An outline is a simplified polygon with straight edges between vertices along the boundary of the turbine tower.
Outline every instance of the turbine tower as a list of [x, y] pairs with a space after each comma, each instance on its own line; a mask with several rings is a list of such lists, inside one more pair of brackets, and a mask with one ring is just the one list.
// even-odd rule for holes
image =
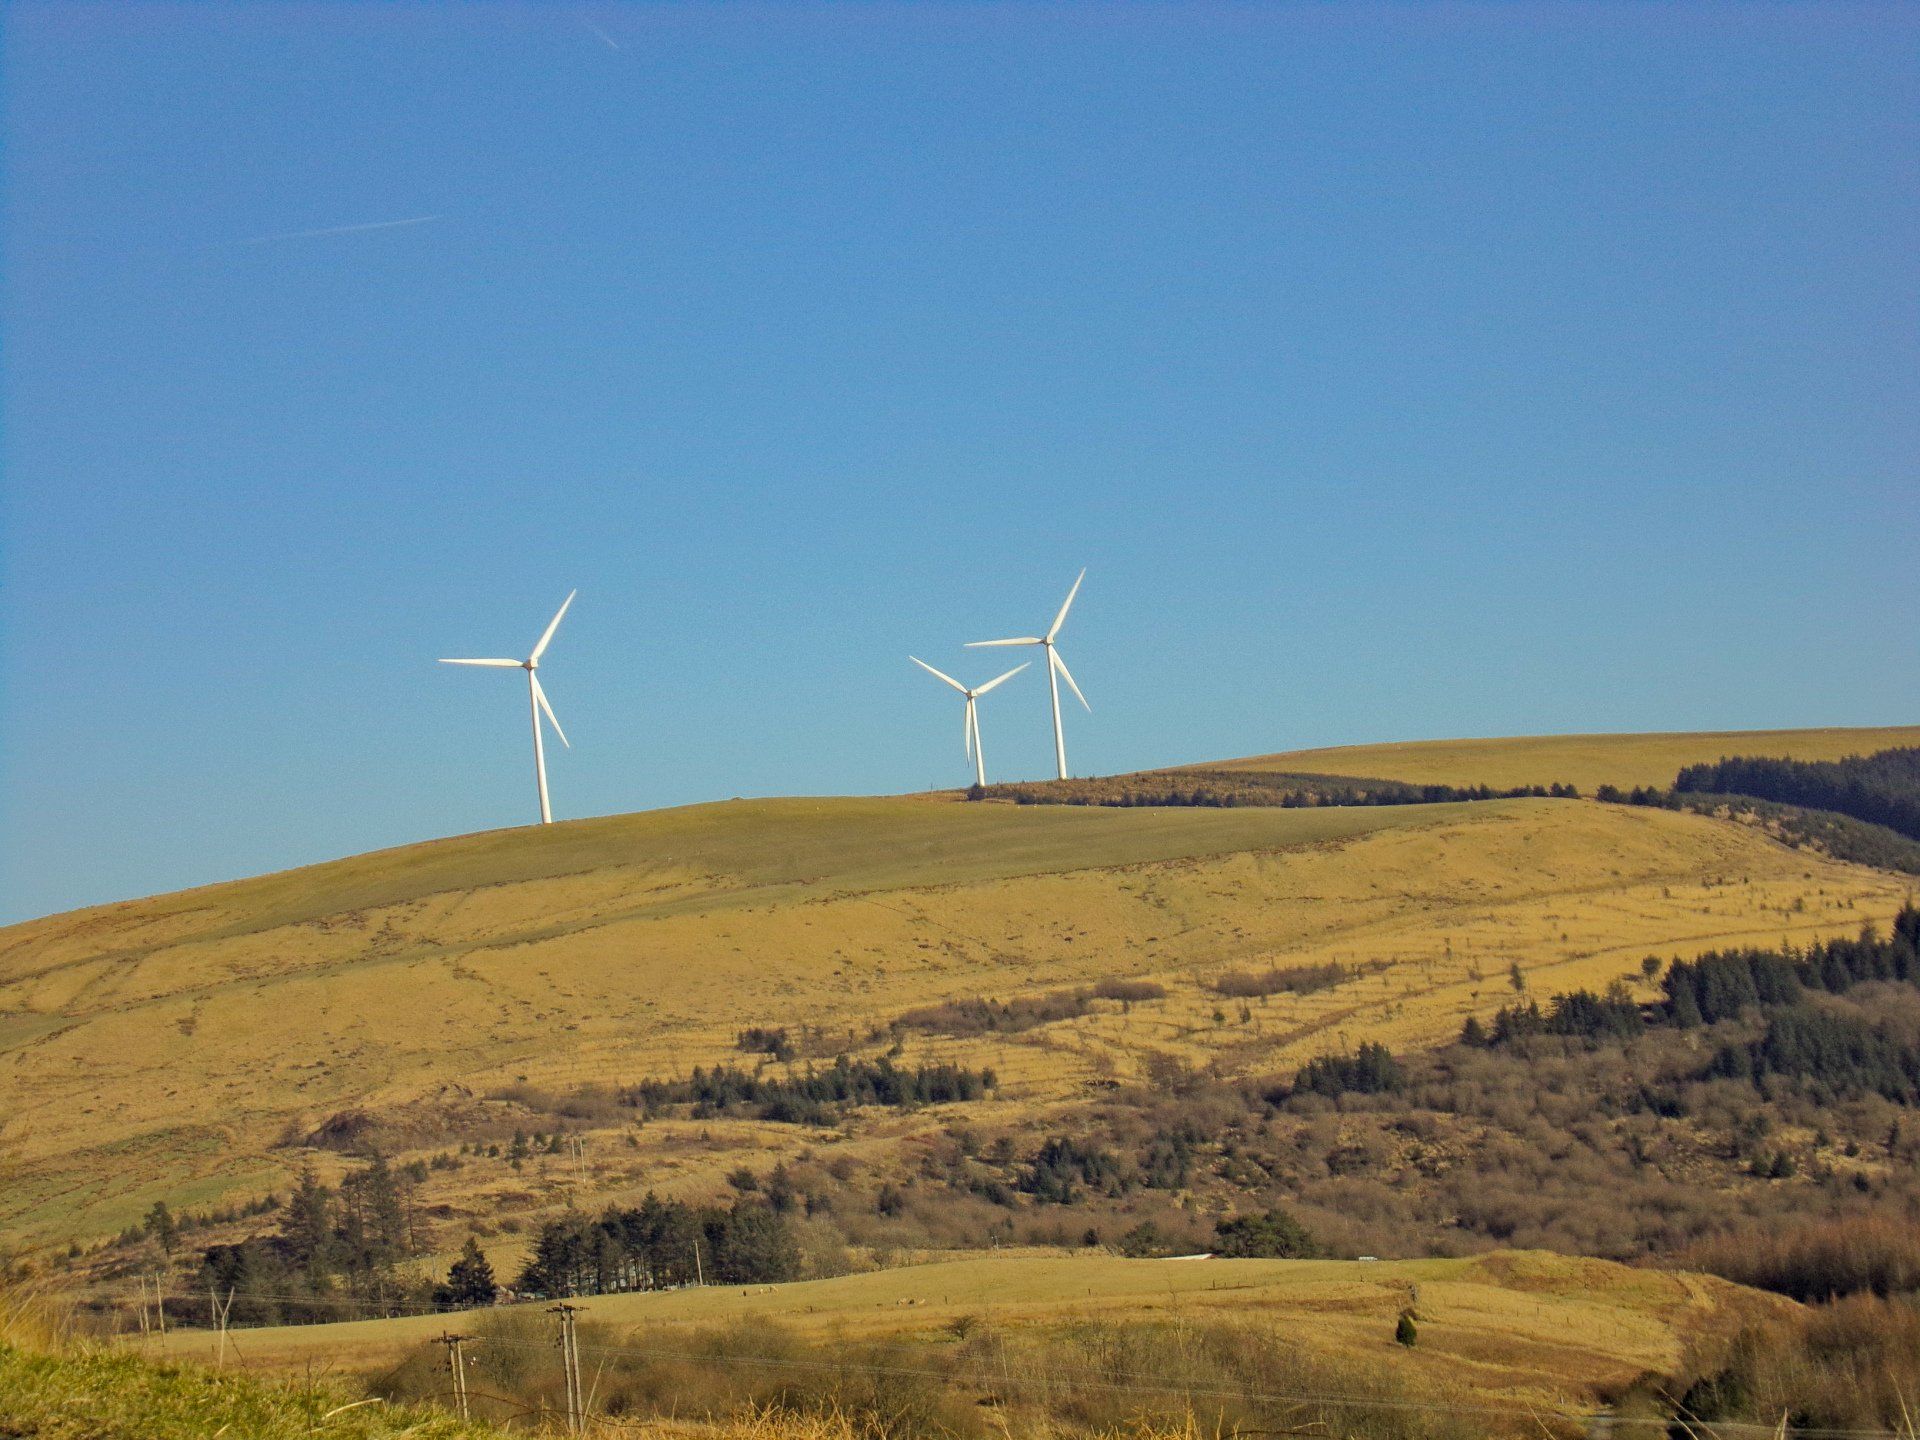
[[1064, 679], [1090, 714], [1090, 706], [1071, 675], [1057, 648], [1057, 638], [1086, 573], [1083, 567], [1050, 627], [1043, 637], [1022, 637], [969, 643], [969, 648], [1037, 645], [1043, 647], [1047, 659], [1058, 777], [1063, 780], [1068, 778], [1057, 676]]
[[442, 659], [439, 663], [500, 668], [523, 668], [528, 674], [533, 740], [540, 818], [542, 824], [552, 823], [546, 773], [541, 718], [542, 712], [566, 747], [571, 748], [537, 677], [538, 664], [578, 591], [571, 592], [543, 633], [527, 659]]
[[1031, 662], [1027, 662], [977, 687], [970, 689], [951, 677], [915, 657], [909, 656], [913, 662], [963, 695], [965, 702], [964, 730], [966, 754], [974, 761], [977, 783], [984, 788], [986, 783], [976, 704], [976, 699], [1027, 668]]

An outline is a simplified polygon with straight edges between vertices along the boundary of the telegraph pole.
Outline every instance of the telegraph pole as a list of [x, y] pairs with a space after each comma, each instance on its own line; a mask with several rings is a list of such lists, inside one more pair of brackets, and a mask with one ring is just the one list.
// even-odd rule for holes
[[218, 1331], [218, 1367], [223, 1369], [227, 1341], [228, 1319], [235, 1291], [230, 1286], [224, 1302], [220, 1301], [214, 1287], [209, 1285], [209, 1301], [213, 1319]]
[[581, 1308], [563, 1302], [549, 1307], [549, 1313], [559, 1314], [561, 1327], [560, 1342], [565, 1380], [568, 1432], [578, 1434], [582, 1424], [584, 1407], [580, 1375], [575, 1316]]
[[444, 1333], [436, 1342], [446, 1347], [449, 1353], [449, 1363], [458, 1412], [463, 1421], [471, 1420], [462, 1347], [469, 1337]]

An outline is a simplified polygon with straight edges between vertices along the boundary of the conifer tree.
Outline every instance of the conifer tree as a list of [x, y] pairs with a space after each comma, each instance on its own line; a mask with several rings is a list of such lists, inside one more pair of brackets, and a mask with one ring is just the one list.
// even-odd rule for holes
[[287, 1204], [280, 1232], [281, 1242], [293, 1266], [306, 1272], [313, 1281], [321, 1280], [332, 1269], [335, 1249], [333, 1241], [333, 1199], [331, 1191], [317, 1180], [311, 1161], [307, 1161], [303, 1166], [295, 1188]]
[[492, 1304], [496, 1290], [495, 1278], [489, 1262], [474, 1236], [469, 1235], [459, 1256], [450, 1269], [447, 1282], [436, 1291], [436, 1301], [449, 1308], [471, 1308]]
[[178, 1228], [173, 1216], [164, 1201], [156, 1201], [145, 1215], [142, 1228], [147, 1236], [156, 1242], [164, 1254], [171, 1256], [177, 1242]]

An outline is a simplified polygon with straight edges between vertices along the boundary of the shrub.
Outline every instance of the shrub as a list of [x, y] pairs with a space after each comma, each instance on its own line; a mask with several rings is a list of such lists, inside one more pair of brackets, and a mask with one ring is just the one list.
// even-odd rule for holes
[[1216, 1224], [1216, 1251], [1223, 1256], [1233, 1258], [1307, 1258], [1319, 1253], [1311, 1237], [1298, 1222], [1276, 1208], [1257, 1216], [1238, 1216]]
[[1094, 996], [1101, 999], [1124, 1002], [1142, 1002], [1165, 998], [1167, 992], [1164, 986], [1151, 981], [1118, 979], [1109, 979], [1098, 982], [1093, 988]]
[[1085, 1014], [1091, 991], [1077, 990], [1055, 992], [1000, 1001], [982, 997], [971, 997], [918, 1008], [903, 1013], [893, 1022], [896, 1028], [960, 1037], [990, 1033], [1015, 1033]]
[[786, 1029], [755, 1026], [741, 1031], [736, 1038], [736, 1047], [743, 1052], [765, 1054], [783, 1062], [793, 1059], [795, 1052]]
[[1055, 1137], [1043, 1145], [1021, 1178], [1019, 1187], [1043, 1203], [1072, 1204], [1088, 1189], [1103, 1194], [1117, 1194], [1124, 1184], [1118, 1161], [1105, 1149], [1067, 1137]]
[[1216, 977], [1210, 984], [1217, 994], [1229, 998], [1256, 998], [1282, 993], [1306, 994], [1334, 987], [1353, 977], [1347, 967], [1334, 963], [1278, 968], [1258, 973], [1228, 972]]

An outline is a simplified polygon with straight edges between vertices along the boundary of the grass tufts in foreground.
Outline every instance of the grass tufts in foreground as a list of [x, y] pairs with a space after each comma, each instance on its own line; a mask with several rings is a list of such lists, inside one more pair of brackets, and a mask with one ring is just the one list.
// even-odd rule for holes
[[411, 1440], [498, 1440], [503, 1431], [459, 1422], [444, 1410], [394, 1405], [353, 1395], [330, 1383], [266, 1381], [185, 1364], [158, 1363], [132, 1354], [95, 1349], [76, 1330], [73, 1314], [27, 1286], [0, 1287], [0, 1436], [52, 1440], [198, 1440], [217, 1435], [224, 1440], [291, 1440], [322, 1435], [337, 1440], [383, 1440], [405, 1434]]
[[464, 1424], [445, 1411], [359, 1400], [328, 1384], [273, 1383], [187, 1366], [156, 1364], [131, 1355], [103, 1353], [49, 1354], [0, 1345], [0, 1433], [43, 1440], [200, 1440], [217, 1434], [228, 1440], [287, 1440], [322, 1435], [339, 1440], [384, 1440], [404, 1434], [412, 1440], [492, 1440], [503, 1433], [489, 1426]]

